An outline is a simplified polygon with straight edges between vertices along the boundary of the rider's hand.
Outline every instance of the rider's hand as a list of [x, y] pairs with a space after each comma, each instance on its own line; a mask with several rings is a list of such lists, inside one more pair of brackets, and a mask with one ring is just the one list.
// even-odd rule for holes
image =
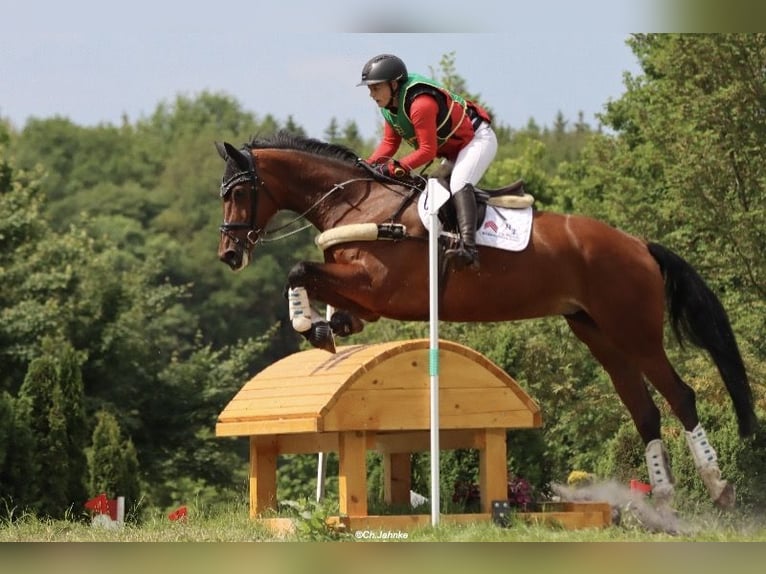
[[380, 174], [390, 178], [402, 178], [407, 175], [407, 171], [400, 163], [395, 160], [389, 161], [376, 165], [375, 168]]

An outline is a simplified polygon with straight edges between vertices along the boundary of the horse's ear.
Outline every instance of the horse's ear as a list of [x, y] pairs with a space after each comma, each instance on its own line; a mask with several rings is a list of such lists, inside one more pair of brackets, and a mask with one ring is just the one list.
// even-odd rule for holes
[[229, 159], [233, 160], [242, 171], [249, 171], [251, 168], [251, 163], [250, 159], [246, 154], [227, 142], [224, 142], [223, 145], [226, 153]]
[[220, 156], [227, 161], [232, 159], [242, 171], [249, 171], [251, 168], [250, 160], [246, 154], [236, 148], [228, 142], [215, 142], [215, 146]]
[[215, 141], [215, 146], [221, 158], [225, 160], [225, 161], [229, 159], [226, 151], [225, 144], [221, 142]]

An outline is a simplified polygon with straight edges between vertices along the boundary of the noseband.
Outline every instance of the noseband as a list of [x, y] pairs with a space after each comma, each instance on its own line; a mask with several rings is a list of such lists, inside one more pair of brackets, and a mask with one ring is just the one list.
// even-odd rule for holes
[[[248, 242], [251, 246], [255, 246], [261, 239], [262, 229], [256, 229], [257, 204], [258, 196], [257, 189], [259, 181], [254, 160], [252, 156], [251, 150], [247, 149], [246, 155], [249, 163], [249, 167], [247, 171], [241, 171], [236, 173], [222, 182], [220, 190], [220, 197], [224, 198], [231, 192], [234, 187], [243, 183], [250, 183], [251, 204], [250, 217], [248, 222], [229, 222], [224, 220], [219, 229], [223, 235], [227, 236], [239, 249], [244, 250], [245, 247], [240, 239], [231, 232], [244, 229], [248, 231], [246, 238]], [[259, 183], [263, 184], [262, 179]]]

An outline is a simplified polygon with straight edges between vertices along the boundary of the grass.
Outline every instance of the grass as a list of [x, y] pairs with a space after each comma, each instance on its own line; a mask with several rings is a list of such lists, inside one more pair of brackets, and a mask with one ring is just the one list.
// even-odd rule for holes
[[[250, 519], [246, 505], [232, 505], [218, 509], [190, 508], [188, 517], [182, 521], [173, 522], [163, 513], [151, 513], [138, 524], [127, 523], [118, 528], [92, 526], [88, 520], [61, 520], [41, 519], [28, 514], [0, 522], [0, 542], [199, 542], [338, 541], [355, 542], [354, 533], [338, 533], [322, 528], [321, 513], [296, 520], [299, 526], [297, 533], [284, 536], [275, 535], [258, 522]], [[679, 542], [692, 541], [725, 542], [766, 541], [766, 523], [735, 514], [701, 514], [683, 517], [688, 527], [684, 534], [652, 533], [636, 525], [613, 526], [601, 529], [565, 530], [551, 526], [525, 524], [518, 521], [505, 529], [489, 523], [478, 523], [462, 525], [445, 524], [435, 528], [429, 526], [407, 532], [407, 541], [416, 542]], [[381, 538], [380, 533], [373, 533], [364, 540], [373, 541]]]

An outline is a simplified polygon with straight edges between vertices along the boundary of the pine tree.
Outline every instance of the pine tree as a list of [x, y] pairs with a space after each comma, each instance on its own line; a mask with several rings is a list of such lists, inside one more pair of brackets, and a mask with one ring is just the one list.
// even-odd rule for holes
[[[13, 449], [17, 454], [8, 479], [19, 483], [13, 487], [21, 497], [18, 501], [43, 515], [61, 518], [73, 505], [78, 507], [86, 499], [85, 482], [87, 467], [84, 453], [87, 437], [87, 424], [83, 407], [84, 393], [77, 354], [70, 344], [49, 338], [42, 343], [43, 354], [31, 362], [19, 393], [17, 424], [14, 429]], [[29, 467], [35, 471], [26, 475], [20, 471]]]
[[11, 514], [17, 513], [31, 508], [31, 504], [37, 499], [38, 491], [37, 483], [30, 478], [40, 476], [33, 455], [33, 448], [35, 443], [31, 428], [29, 400], [10, 398], [9, 409], [9, 431], [7, 447], [4, 460], [0, 466], [0, 497], [2, 501], [0, 508], [0, 515], [10, 518]]
[[108, 497], [112, 498], [118, 495], [117, 488], [121, 478], [125, 472], [121, 450], [120, 431], [119, 425], [114, 415], [106, 411], [100, 411], [96, 416], [97, 422], [93, 432], [91, 449], [89, 455], [89, 485], [91, 494], [106, 493]]
[[69, 497], [67, 491], [70, 468], [67, 447], [68, 442], [63, 393], [59, 384], [54, 384], [50, 404], [47, 414], [47, 434], [38, 438], [38, 453], [41, 471], [37, 479], [40, 486], [40, 496], [36, 503], [36, 508], [41, 515], [59, 518], [65, 516], [67, 510], [72, 506], [73, 502]]
[[59, 363], [58, 367], [60, 384], [63, 397], [63, 410], [66, 423], [66, 450], [68, 462], [67, 489], [68, 497], [79, 506], [89, 497], [86, 488], [88, 472], [87, 458], [85, 452], [89, 439], [87, 422], [84, 405], [84, 388], [80, 364], [81, 360], [74, 348], [68, 343], [59, 348]]
[[88, 452], [88, 463], [90, 474], [89, 488], [92, 495], [106, 493], [109, 498], [125, 496], [126, 508], [137, 503], [140, 496], [140, 489], [138, 477], [138, 462], [136, 450], [131, 440], [123, 441], [118, 421], [112, 413], [102, 410], [96, 414], [97, 421], [92, 438], [92, 445]]
[[324, 136], [327, 141], [331, 143], [336, 143], [340, 136], [339, 135], [340, 130], [339, 125], [337, 119], [333, 116], [324, 132]]
[[[30, 363], [23, 383], [19, 391], [21, 422], [27, 424], [31, 436], [30, 453], [30, 464], [36, 470], [32, 475], [17, 478], [31, 483], [26, 495], [34, 494], [34, 499], [28, 499], [23, 502], [37, 512], [47, 514], [52, 510], [52, 505], [45, 491], [48, 485], [48, 477], [57, 471], [56, 465], [52, 466], [49, 459], [51, 439], [51, 421], [54, 425], [54, 435], [59, 432], [59, 421], [51, 415], [55, 399], [59, 401], [57, 408], [61, 407], [61, 390], [58, 381], [55, 361], [47, 354], [35, 359]], [[61, 437], [53, 437], [54, 443]], [[60, 508], [61, 515], [66, 508]], [[57, 516], [58, 512], [54, 511], [52, 515]]]
[[[6, 498], [10, 492], [11, 486], [7, 476], [11, 459], [9, 455], [13, 450], [12, 440], [13, 436], [14, 408], [15, 403], [13, 398], [8, 392], [0, 392], [0, 494], [0, 498]], [[0, 516], [2, 516], [2, 505], [0, 505]]]
[[0, 492], [2, 492], [2, 473], [5, 468], [7, 454], [12, 448], [11, 444], [13, 417], [13, 398], [8, 392], [0, 392]]
[[125, 472], [119, 485], [119, 491], [120, 495], [125, 497], [126, 503], [126, 511], [136, 507], [141, 497], [141, 490], [139, 476], [139, 471], [140, 467], [136, 448], [132, 440], [129, 439], [123, 443], [123, 454], [124, 468]]

